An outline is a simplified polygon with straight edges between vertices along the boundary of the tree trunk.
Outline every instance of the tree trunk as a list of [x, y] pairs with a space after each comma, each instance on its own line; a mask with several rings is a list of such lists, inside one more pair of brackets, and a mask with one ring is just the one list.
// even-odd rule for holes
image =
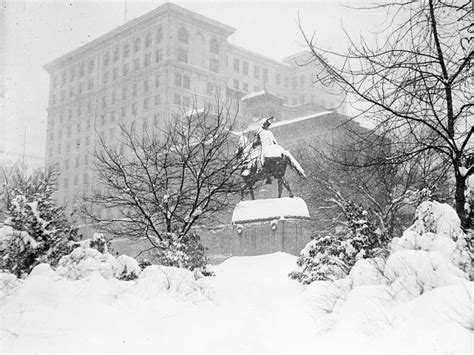
[[458, 215], [461, 221], [461, 226], [465, 229], [470, 228], [470, 222], [465, 209], [466, 197], [465, 198], [466, 181], [466, 177], [462, 175], [457, 171], [455, 174], [456, 183], [455, 198], [455, 208]]

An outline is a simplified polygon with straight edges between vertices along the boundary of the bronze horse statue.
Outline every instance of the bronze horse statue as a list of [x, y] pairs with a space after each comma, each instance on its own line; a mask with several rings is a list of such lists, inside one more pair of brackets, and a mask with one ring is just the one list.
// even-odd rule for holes
[[[270, 184], [272, 178], [276, 179], [278, 184], [278, 198], [281, 198], [284, 186], [288, 192], [290, 197], [295, 197], [288, 182], [285, 178], [286, 170], [289, 165], [300, 177], [307, 178], [299, 163], [295, 159], [290, 152], [284, 150], [279, 146], [278, 146], [281, 150], [281, 154], [278, 156], [265, 157], [263, 160], [263, 165], [260, 161], [260, 157], [251, 158], [247, 163], [246, 167], [242, 169], [241, 176], [244, 182], [241, 188], [241, 199], [244, 199], [245, 191], [249, 190], [252, 200], [255, 200], [254, 190], [253, 187], [259, 181], [265, 180]], [[241, 143], [237, 152], [237, 156], [245, 160], [245, 146]]]

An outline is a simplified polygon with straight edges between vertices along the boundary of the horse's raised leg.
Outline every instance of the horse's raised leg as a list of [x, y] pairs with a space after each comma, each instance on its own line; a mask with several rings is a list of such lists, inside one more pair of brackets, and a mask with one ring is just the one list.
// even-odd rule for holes
[[[282, 183], [288, 191], [289, 195], [289, 197], [293, 198], [294, 196], [294, 195], [287, 180], [283, 177], [282, 176], [281, 181]], [[279, 183], [280, 185], [280, 181], [279, 179]], [[280, 191], [279, 194], [281, 195]]]
[[282, 193], [283, 189], [283, 178], [278, 178], [278, 198], [281, 198]]

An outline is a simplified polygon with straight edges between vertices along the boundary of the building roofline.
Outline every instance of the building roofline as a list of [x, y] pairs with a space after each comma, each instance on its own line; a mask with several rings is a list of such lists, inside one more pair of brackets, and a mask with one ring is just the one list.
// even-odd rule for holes
[[311, 55], [311, 52], [307, 50], [305, 50], [300, 52], [299, 52], [286, 57], [282, 58], [282, 62], [283, 62], [288, 65], [287, 62], [288, 62], [302, 55]]
[[173, 11], [185, 16], [189, 16], [201, 21], [205, 22], [211, 26], [218, 28], [221, 33], [223, 32], [225, 35], [229, 36], [237, 30], [233, 27], [210, 18], [187, 9], [172, 3], [167, 2], [162, 5], [151, 11], [150, 11], [143, 15], [131, 20], [124, 24], [73, 50], [44, 65], [43, 68], [48, 71], [49, 71], [59, 64], [64, 62], [98, 46], [104, 42], [126, 31], [159, 15], [162, 15]]
[[259, 53], [253, 51], [235, 44], [229, 42], [228, 41], [227, 46], [232, 48], [232, 47], [240, 51], [244, 51], [250, 55], [259, 57], [264, 60], [273, 62], [274, 64], [285, 67], [289, 69], [292, 67], [288, 64], [279, 60], [269, 57]]

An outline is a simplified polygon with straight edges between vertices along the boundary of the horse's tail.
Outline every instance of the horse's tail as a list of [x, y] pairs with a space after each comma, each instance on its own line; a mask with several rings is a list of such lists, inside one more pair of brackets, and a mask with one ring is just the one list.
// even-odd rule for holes
[[285, 155], [286, 155], [289, 161], [291, 167], [296, 171], [298, 175], [304, 178], [306, 178], [307, 177], [303, 169], [299, 163], [292, 155], [289, 151], [285, 151]]

